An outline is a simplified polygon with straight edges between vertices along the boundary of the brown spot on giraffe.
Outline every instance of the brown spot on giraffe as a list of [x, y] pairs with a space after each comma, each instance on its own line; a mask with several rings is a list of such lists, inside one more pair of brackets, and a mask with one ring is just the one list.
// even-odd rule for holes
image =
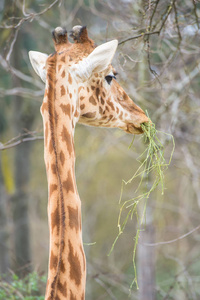
[[68, 80], [69, 84], [72, 84], [72, 78], [70, 72], [68, 75]]
[[71, 156], [72, 150], [73, 150], [72, 141], [71, 135], [69, 133], [66, 127], [63, 125], [62, 134], [61, 132], [62, 141], [65, 142], [68, 150], [69, 155]]
[[63, 181], [63, 187], [67, 192], [68, 194], [71, 190], [72, 193], [74, 193], [74, 186], [72, 177], [71, 172], [69, 169], [68, 174], [67, 180]]
[[53, 163], [51, 166], [52, 173], [55, 175], [56, 173], [56, 165]]
[[51, 198], [51, 196], [53, 193], [53, 192], [57, 190], [57, 184], [50, 184], [49, 192], [50, 196]]
[[66, 77], [65, 76], [65, 71], [64, 69], [61, 75], [62, 78]]
[[68, 259], [70, 267], [70, 276], [71, 280], [74, 280], [77, 286], [79, 286], [81, 282], [81, 277], [82, 272], [81, 271], [81, 267], [79, 259], [75, 251], [75, 248], [74, 250], [70, 240], [68, 242], [69, 248], [69, 252]]
[[60, 156], [60, 160], [62, 167], [64, 165], [65, 161], [65, 156], [62, 150], [61, 149]]
[[[57, 235], [59, 234], [60, 224], [60, 220], [59, 207], [57, 206], [54, 212], [51, 213], [51, 230], [53, 231], [56, 226], [57, 231]], [[57, 201], [58, 203], [58, 200]]]
[[69, 116], [70, 118], [71, 116], [71, 109], [70, 104], [63, 104], [63, 102], [60, 106], [64, 114]]
[[123, 91], [123, 101], [127, 101], [129, 98], [129, 97], [125, 91]]
[[101, 99], [101, 103], [103, 106], [105, 102], [103, 98], [101, 96], [100, 101]]
[[67, 284], [65, 281], [63, 285], [60, 280], [58, 280], [58, 284], [57, 287], [60, 292], [61, 292], [64, 297], [67, 297]]
[[76, 296], [73, 294], [71, 290], [70, 291], [70, 300], [77, 300]]
[[61, 96], [63, 96], [67, 93], [66, 92], [64, 85], [61, 85], [61, 89], [60, 87], [61, 91]]
[[61, 260], [60, 267], [61, 272], [64, 273], [65, 273], [66, 270], [65, 265], [63, 261], [64, 260]]
[[96, 105], [97, 105], [96, 101], [93, 96], [90, 96], [89, 101], [91, 104]]
[[84, 89], [83, 86], [80, 86], [78, 89], [78, 93], [80, 93], [81, 89]]
[[114, 112], [115, 110], [115, 108], [113, 104], [109, 99], [107, 102], [107, 103], [111, 108]]
[[79, 113], [77, 109], [76, 110], [74, 114], [74, 117], [78, 117], [79, 115]]
[[62, 60], [60, 61], [65, 63], [65, 55], [63, 55], [61, 59]]
[[103, 114], [103, 110], [101, 106], [99, 106], [99, 113], [102, 114]]
[[76, 231], [77, 233], [79, 229], [79, 225], [80, 221], [79, 223], [78, 206], [76, 209], [69, 206], [68, 207], [69, 221], [69, 225], [71, 229], [75, 229]]
[[50, 269], [56, 269], [58, 264], [58, 256], [56, 255], [54, 255], [53, 251], [51, 251], [50, 260]]

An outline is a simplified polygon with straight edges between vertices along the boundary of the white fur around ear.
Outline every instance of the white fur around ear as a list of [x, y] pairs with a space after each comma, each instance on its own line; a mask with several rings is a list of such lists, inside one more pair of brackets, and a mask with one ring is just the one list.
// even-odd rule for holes
[[39, 75], [43, 82], [46, 82], [46, 61], [48, 57], [48, 55], [47, 54], [35, 51], [29, 51], [29, 55], [30, 61], [35, 72]]
[[86, 80], [91, 76], [93, 72], [100, 72], [104, 70], [108, 67], [112, 60], [116, 51], [118, 45], [118, 41], [117, 40], [113, 40], [111, 41], [103, 44], [95, 48], [92, 53], [89, 54], [89, 55], [76, 65], [75, 70], [76, 75], [84, 81]]

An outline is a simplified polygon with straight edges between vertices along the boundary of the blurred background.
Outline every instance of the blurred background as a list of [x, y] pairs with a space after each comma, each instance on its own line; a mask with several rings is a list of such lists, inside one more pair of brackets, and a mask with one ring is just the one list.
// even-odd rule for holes
[[[139, 178], [124, 187], [121, 204], [119, 204], [122, 181], [130, 179], [139, 166], [138, 158], [146, 149], [143, 136], [136, 136], [130, 149], [128, 148], [134, 137], [119, 130], [87, 127], [77, 124], [75, 137], [77, 185], [82, 203], [83, 237], [88, 269], [86, 299], [130, 299], [149, 300], [160, 299], [195, 300], [200, 299], [200, 126], [200, 87], [200, 2], [196, 0], [76, 0], [0, 0], [0, 181], [0, 299], [24, 299], [28, 300], [43, 299], [48, 260], [47, 184], [43, 157], [43, 132], [40, 111], [44, 90], [44, 85], [33, 71], [28, 58], [28, 51], [33, 50], [51, 54], [54, 50], [50, 32], [57, 26], [65, 26], [69, 32], [75, 24], [86, 25], [90, 36], [98, 45], [112, 39], [118, 39], [119, 46], [112, 64], [118, 72], [117, 79], [129, 95], [143, 110], [147, 110], [151, 119], [156, 125], [157, 130], [172, 134], [176, 145], [171, 165], [165, 173], [165, 191], [163, 196], [160, 187], [148, 198], [146, 209], [146, 218], [140, 234], [135, 259], [137, 270], [138, 290], [135, 283], [130, 287], [135, 277], [133, 262], [133, 253], [136, 231], [138, 227], [137, 216], [133, 216], [120, 236], [110, 256], [108, 254], [118, 233], [117, 225], [120, 208], [123, 202], [133, 198], [139, 182]], [[161, 133], [159, 137], [165, 146], [165, 157], [168, 162], [172, 148], [170, 137]], [[140, 202], [138, 208], [139, 216], [146, 202]], [[145, 190], [147, 184], [141, 184], [140, 193]], [[154, 179], [152, 174], [148, 186]]]

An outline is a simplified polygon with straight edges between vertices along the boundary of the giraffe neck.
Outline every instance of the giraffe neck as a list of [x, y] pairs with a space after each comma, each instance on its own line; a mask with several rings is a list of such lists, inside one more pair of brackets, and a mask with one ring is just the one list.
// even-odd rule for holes
[[43, 118], [45, 137], [45, 161], [47, 173], [49, 200], [48, 198], [48, 211], [50, 238], [48, 277], [45, 300], [65, 300], [74, 299], [79, 300], [84, 299], [85, 291], [86, 270], [85, 265], [85, 258], [82, 241], [81, 220], [81, 204], [76, 185], [74, 169], [75, 162], [74, 141], [73, 137], [74, 135], [73, 113], [75, 109], [75, 104], [72, 99], [67, 95], [71, 94], [65, 90], [66, 82], [66, 78], [57, 85], [57, 77], [58, 71], [56, 63], [57, 53], [48, 59], [47, 78], [47, 86], [43, 104], [41, 110]]

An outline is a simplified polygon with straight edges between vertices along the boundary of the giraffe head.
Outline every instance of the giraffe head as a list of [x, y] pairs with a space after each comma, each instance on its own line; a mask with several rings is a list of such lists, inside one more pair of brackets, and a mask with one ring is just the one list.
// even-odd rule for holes
[[[115, 69], [112, 67], [111, 62], [116, 51], [118, 43], [116, 39], [96, 47], [94, 43], [88, 36], [86, 27], [76, 26], [72, 30], [70, 36], [74, 39], [74, 44], [68, 41], [67, 33], [65, 29], [58, 27], [53, 31], [53, 36], [54, 44], [57, 55], [57, 80], [56, 84], [60, 85], [61, 97], [65, 93], [77, 103], [74, 112], [74, 116], [78, 122], [88, 125], [102, 127], [119, 128], [129, 133], [138, 134], [142, 133], [141, 124], [149, 121], [143, 110], [135, 104], [131, 98], [126, 93], [117, 81]], [[34, 69], [44, 82], [47, 82], [46, 69], [50, 58], [47, 54], [30, 51], [30, 59]]]

